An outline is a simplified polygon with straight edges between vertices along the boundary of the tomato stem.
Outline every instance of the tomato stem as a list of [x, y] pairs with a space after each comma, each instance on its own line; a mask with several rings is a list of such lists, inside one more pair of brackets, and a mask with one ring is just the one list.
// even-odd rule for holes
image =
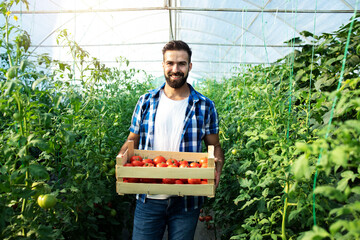
[[288, 195], [289, 183], [290, 182], [286, 181], [285, 186], [285, 196], [283, 212], [282, 221], [282, 235], [281, 233], [282, 240], [286, 240], [287, 239], [286, 236], [286, 219], [288, 204]]

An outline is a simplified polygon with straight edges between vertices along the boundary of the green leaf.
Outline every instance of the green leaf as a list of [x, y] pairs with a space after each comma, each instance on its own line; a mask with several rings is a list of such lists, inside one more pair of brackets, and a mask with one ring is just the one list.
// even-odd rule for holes
[[33, 178], [38, 180], [40, 179], [44, 179], [49, 180], [50, 178], [50, 177], [45, 167], [41, 165], [36, 164], [32, 164], [28, 166], [30, 173], [30, 174]]
[[360, 196], [360, 186], [356, 186], [352, 188], [351, 191], [352, 192], [356, 194], [359, 194]]
[[339, 216], [353, 214], [358, 214], [355, 212], [360, 212], [360, 201], [344, 205], [343, 207], [332, 209], [329, 214], [330, 215], [336, 214], [334, 215]]
[[338, 183], [336, 188], [341, 191], [344, 191], [348, 184], [348, 180], [350, 179], [344, 178], [342, 179], [338, 182]]
[[303, 240], [318, 240], [323, 239], [331, 236], [330, 235], [325, 229], [324, 229], [318, 226], [314, 226], [312, 230], [305, 233], [305, 234], [302, 239]]
[[46, 75], [45, 77], [40, 78], [33, 82], [32, 86], [32, 90], [35, 90], [36, 86], [46, 79], [47, 79]]
[[6, 89], [4, 93], [5, 96], [12, 92], [13, 88], [14, 89], [16, 85], [16, 80], [10, 80], [12, 81], [7, 81], [5, 84]]
[[298, 141], [298, 142], [295, 143], [295, 147], [300, 151], [303, 152], [307, 152], [305, 151], [309, 150], [309, 147], [307, 143]]
[[329, 229], [331, 234], [334, 235], [338, 232], [345, 228], [348, 224], [348, 222], [344, 220], [339, 220], [337, 221], [331, 225]]
[[346, 167], [348, 164], [348, 160], [349, 156], [347, 146], [341, 145], [343, 146], [338, 146], [333, 149], [330, 153], [330, 159], [335, 163], [341, 166]]
[[263, 219], [257, 224], [264, 225], [269, 223], [269, 220], [267, 219]]
[[246, 178], [242, 179], [240, 181], [240, 186], [244, 188], [250, 188], [252, 184], [253, 183], [251, 179], [250, 180]]
[[35, 138], [37, 139], [33, 139], [27, 144], [30, 146], [38, 147], [39, 148], [44, 151], [44, 150], [48, 149], [48, 143], [43, 140], [45, 139], [39, 138]]
[[314, 192], [314, 193], [319, 194], [320, 194], [329, 198], [330, 199], [335, 199], [338, 201], [342, 202], [346, 200], [346, 196], [339, 190], [331, 186], [319, 186], [318, 188], [317, 186]]
[[294, 174], [295, 178], [299, 180], [304, 177], [307, 179], [309, 179], [311, 175], [310, 169], [309, 166], [309, 162], [308, 157], [304, 154], [303, 154], [294, 162], [291, 168], [291, 170]]
[[256, 198], [251, 199], [253, 200], [248, 201], [244, 204], [240, 210], [242, 210], [251, 205], [255, 202], [259, 200], [259, 199], [255, 197]]
[[55, 108], [59, 108], [60, 102], [61, 104], [62, 96], [59, 96], [56, 101], [55, 106]]
[[73, 186], [71, 186], [70, 189], [70, 191], [75, 192], [79, 192], [79, 189]]

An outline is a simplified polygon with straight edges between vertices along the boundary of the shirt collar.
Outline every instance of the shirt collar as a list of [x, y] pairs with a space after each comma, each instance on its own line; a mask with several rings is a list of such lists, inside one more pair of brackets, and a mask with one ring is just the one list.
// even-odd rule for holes
[[[187, 83], [190, 89], [189, 102], [193, 102], [191, 101], [197, 102], [199, 100], [200, 96], [197, 92], [191, 85], [192, 84]], [[163, 90], [165, 86], [165, 84], [164, 82], [161, 86], [155, 89], [149, 91], [151, 97], [159, 97], [159, 94], [162, 88]]]

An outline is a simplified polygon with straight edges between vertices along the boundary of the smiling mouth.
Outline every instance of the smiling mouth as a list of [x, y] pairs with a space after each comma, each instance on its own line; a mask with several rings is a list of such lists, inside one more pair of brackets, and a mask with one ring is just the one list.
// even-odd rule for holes
[[182, 75], [184, 74], [178, 73], [174, 73], [176, 74], [169, 74], [169, 78], [170, 77], [174, 79], [178, 79], [184, 76]]
[[174, 79], [178, 79], [182, 77], [179, 75], [171, 75], [170, 77]]

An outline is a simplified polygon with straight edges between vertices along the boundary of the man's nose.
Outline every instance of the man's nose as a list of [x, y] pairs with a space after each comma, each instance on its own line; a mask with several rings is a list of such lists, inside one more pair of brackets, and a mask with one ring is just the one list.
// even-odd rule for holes
[[172, 71], [176, 73], [177, 71], [178, 73], [180, 69], [178, 64], [174, 64], [172, 70]]

